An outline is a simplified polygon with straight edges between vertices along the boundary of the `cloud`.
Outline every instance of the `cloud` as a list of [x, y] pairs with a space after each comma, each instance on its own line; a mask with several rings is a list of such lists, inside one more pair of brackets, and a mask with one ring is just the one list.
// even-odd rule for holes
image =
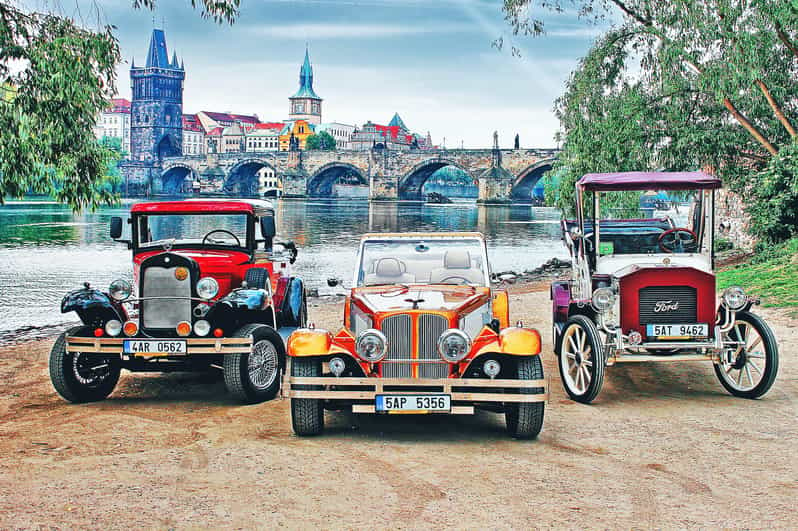
[[277, 39], [315, 40], [350, 38], [354, 39], [371, 38], [388, 38], [400, 36], [413, 35], [474, 32], [474, 27], [464, 24], [431, 24], [427, 25], [395, 24], [348, 24], [344, 23], [336, 24], [310, 23], [312, 24], [292, 24], [248, 26], [244, 29], [249, 33]]

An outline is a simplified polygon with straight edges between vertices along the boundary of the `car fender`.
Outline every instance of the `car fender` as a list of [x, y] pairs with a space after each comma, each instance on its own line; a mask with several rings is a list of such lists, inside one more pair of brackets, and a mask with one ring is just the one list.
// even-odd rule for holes
[[235, 309], [262, 310], [268, 307], [268, 295], [266, 290], [262, 289], [238, 289], [232, 291], [218, 302], [218, 304], [223, 304]]
[[287, 344], [287, 353], [289, 357], [306, 357], [327, 356], [337, 354], [343, 354], [354, 358], [353, 354], [346, 348], [336, 343], [332, 334], [326, 330], [320, 329], [302, 328], [294, 331], [289, 337]]
[[123, 322], [127, 320], [127, 313], [122, 306], [115, 303], [107, 294], [95, 289], [87, 287], [72, 291], [63, 298], [61, 304], [61, 313], [67, 313], [74, 310], [77, 313], [83, 323], [90, 326], [104, 326], [105, 322], [115, 318]]
[[479, 348], [473, 357], [474, 359], [485, 354], [504, 354], [516, 356], [529, 356], [538, 355], [541, 351], [541, 338], [539, 332], [534, 329], [518, 327], [510, 327], [502, 330], [497, 334], [495, 338], [481, 344]]

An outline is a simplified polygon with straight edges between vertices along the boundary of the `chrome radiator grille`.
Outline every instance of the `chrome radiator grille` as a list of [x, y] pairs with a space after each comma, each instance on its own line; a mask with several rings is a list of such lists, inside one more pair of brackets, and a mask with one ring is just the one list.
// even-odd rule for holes
[[[420, 314], [417, 321], [418, 333], [417, 357], [421, 360], [433, 360], [438, 363], [418, 363], [418, 376], [422, 378], [442, 378], [447, 376], [449, 368], [447, 363], [441, 361], [437, 351], [437, 341], [440, 336], [448, 327], [448, 321], [442, 316], [431, 314]], [[413, 321], [410, 315], [404, 314], [389, 317], [383, 320], [381, 330], [386, 337], [389, 345], [386, 360], [410, 360], [413, 356]], [[387, 377], [408, 378], [413, 376], [412, 363], [407, 361], [396, 363], [382, 363], [382, 376]]]
[[[142, 323], [142, 328], [175, 328], [179, 322], [186, 321], [191, 322], [191, 282], [189, 278], [181, 281], [175, 277], [175, 268], [168, 268], [152, 266], [147, 268], [142, 272], [143, 278], [141, 289], [142, 305], [141, 309]], [[145, 300], [150, 297], [180, 297], [178, 298], [162, 298], [150, 300]]]
[[670, 324], [693, 323], [697, 322], [697, 305], [696, 288], [689, 286], [649, 286], [639, 290], [639, 324]]
[[437, 342], [442, 333], [448, 328], [448, 323], [447, 319], [439, 315], [431, 314], [421, 314], [418, 319], [418, 358], [422, 360], [435, 360], [439, 363], [430, 364], [432, 363], [419, 364], [419, 368], [418, 373], [420, 378], [444, 378], [448, 376], [449, 370], [449, 364], [442, 361], [437, 351]]

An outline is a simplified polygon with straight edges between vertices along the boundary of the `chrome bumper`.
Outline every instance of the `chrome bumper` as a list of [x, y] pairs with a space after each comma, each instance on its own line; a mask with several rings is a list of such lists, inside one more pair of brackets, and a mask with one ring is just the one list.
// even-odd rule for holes
[[[251, 352], [252, 346], [252, 338], [158, 338], [116, 338], [100, 337], [102, 338], [68, 336], [66, 348], [67, 352], [115, 354], [132, 358], [183, 357], [193, 355], [203, 355], [245, 353]], [[158, 353], [142, 355], [138, 354], [123, 354], [123, 343], [125, 339], [168, 340], [177, 340], [186, 341], [186, 354], [171, 354]]]
[[[720, 327], [714, 326], [714, 338], [704, 341], [682, 341], [660, 342], [650, 342], [632, 345], [621, 336], [619, 341], [620, 347], [610, 345], [607, 359], [608, 365], [624, 362], [670, 361], [674, 362], [687, 361], [718, 361], [725, 348], [722, 338], [722, 332]], [[670, 355], [652, 355], [648, 350], [678, 350], [687, 352]]]
[[[445, 378], [441, 379], [362, 377], [300, 377], [290, 376], [290, 366], [283, 381], [282, 391], [285, 398], [356, 401], [371, 401], [371, 404], [353, 404], [352, 411], [356, 413], [374, 413], [376, 396], [382, 394], [399, 395], [450, 394], [452, 402], [481, 403], [527, 403], [548, 401], [548, 383], [546, 379], [529, 380]], [[452, 405], [451, 414], [470, 414], [474, 412], [473, 405], [459, 405]], [[517, 394], [504, 392], [506, 388], [515, 389], [543, 389], [529, 394]], [[309, 390], [304, 386], [324, 386], [323, 389]], [[345, 390], [337, 389], [346, 386]]]

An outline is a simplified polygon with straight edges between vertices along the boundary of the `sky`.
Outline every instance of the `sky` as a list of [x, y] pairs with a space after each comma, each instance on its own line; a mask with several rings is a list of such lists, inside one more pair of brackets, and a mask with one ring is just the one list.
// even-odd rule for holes
[[[553, 111], [554, 101], [563, 91], [565, 82], [600, 30], [567, 13], [547, 18], [547, 35], [538, 37], [513, 37], [503, 18], [499, 0], [243, 0], [239, 18], [232, 26], [202, 19], [187, 0], [160, 0], [155, 11], [131, 9], [132, 0], [60, 1], [30, 0], [27, 6], [38, 10], [55, 8], [90, 25], [100, 23], [114, 24], [125, 62], [119, 66], [118, 87], [120, 97], [130, 98], [129, 70], [132, 57], [138, 66], [144, 64], [152, 26], [165, 29], [170, 59], [174, 50], [185, 64], [184, 113], [194, 113], [203, 110], [255, 114], [263, 121], [280, 121], [288, 116], [288, 97], [297, 89], [299, 71], [307, 43], [314, 72], [314, 89], [323, 100], [323, 122], [338, 121], [359, 126], [369, 120], [386, 125], [396, 111], [411, 130], [422, 134], [431, 133], [434, 143], [448, 147], [489, 147], [496, 129], [502, 147], [510, 147], [518, 133], [522, 147], [556, 147], [555, 134], [559, 125]], [[499, 51], [490, 44], [498, 37], [504, 37], [505, 47]], [[511, 55], [508, 41], [521, 50], [521, 58]], [[99, 19], [94, 6], [99, 6]]]

